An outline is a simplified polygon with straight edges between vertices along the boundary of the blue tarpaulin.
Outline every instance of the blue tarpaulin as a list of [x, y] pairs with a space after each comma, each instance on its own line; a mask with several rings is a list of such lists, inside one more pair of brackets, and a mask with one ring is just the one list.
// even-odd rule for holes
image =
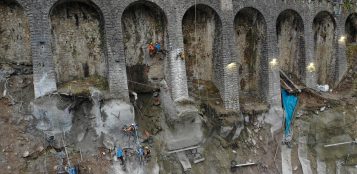
[[298, 97], [292, 94], [290, 94], [284, 89], [282, 89], [282, 93], [283, 109], [284, 107], [286, 117], [285, 118], [285, 132], [284, 130], [285, 135], [289, 134], [290, 132], [290, 128], [294, 113], [296, 107], [298, 103]]

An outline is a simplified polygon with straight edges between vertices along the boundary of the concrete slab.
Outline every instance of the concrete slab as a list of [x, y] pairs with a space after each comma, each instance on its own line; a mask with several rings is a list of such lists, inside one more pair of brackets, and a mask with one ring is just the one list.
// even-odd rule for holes
[[62, 131], [67, 132], [71, 129], [72, 125], [73, 112], [70, 112], [72, 106], [73, 107], [75, 102], [72, 100], [63, 98], [60, 96], [44, 96], [46, 97], [39, 98], [32, 102], [32, 114], [38, 121], [36, 128], [45, 132], [52, 135], [62, 133]]
[[343, 173], [342, 172], [342, 165], [343, 161], [341, 160], [337, 160], [336, 163], [336, 174], [345, 174]]
[[342, 173], [351, 174], [357, 174], [357, 168], [355, 167], [343, 166], [342, 169]]
[[183, 169], [185, 172], [191, 169], [192, 167], [190, 162], [185, 153], [186, 152], [179, 152], [177, 153], [176, 153], [179, 160], [183, 168]]
[[305, 136], [301, 136], [303, 137], [299, 137], [298, 152], [299, 161], [300, 161], [302, 168], [304, 174], [312, 174], [311, 163], [309, 159], [308, 161], [308, 154], [307, 156], [308, 151], [307, 146], [307, 137]]
[[[93, 107], [92, 113], [97, 113], [95, 121], [97, 126], [95, 128], [98, 135], [102, 133], [105, 135], [104, 139], [107, 145], [112, 143], [115, 145], [123, 147], [134, 147], [133, 137], [131, 137], [131, 141], [129, 141], [129, 137], [120, 132], [120, 131], [124, 125], [129, 125], [135, 122], [135, 117], [134, 110], [133, 106], [129, 104], [119, 100], [108, 100], [110, 101], [105, 101], [103, 105], [99, 108], [95, 104]], [[98, 113], [98, 109], [100, 109], [99, 111]]]
[[282, 128], [283, 118], [283, 109], [280, 107], [274, 107], [270, 108], [269, 112], [265, 114], [264, 115], [265, 120], [264, 121], [269, 124], [272, 125], [271, 130], [272, 135], [273, 135]]
[[292, 170], [291, 155], [291, 149], [289, 148], [285, 145], [281, 145], [281, 151], [282, 167], [282, 173], [285, 174], [292, 174]]
[[327, 173], [327, 169], [326, 164], [325, 162], [318, 159], [317, 160], [317, 174], [326, 174]]

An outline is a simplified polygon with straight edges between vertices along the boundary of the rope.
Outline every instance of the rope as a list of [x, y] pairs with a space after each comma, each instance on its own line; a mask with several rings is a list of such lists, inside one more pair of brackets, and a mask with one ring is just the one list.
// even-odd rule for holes
[[[198, 46], [197, 39], [197, 0], [195, 0], [195, 7], [194, 7], [195, 9], [194, 14], [195, 12], [194, 17], [195, 15], [194, 24], [194, 29], [195, 45], [195, 61], [196, 67], [198, 66], [197, 51], [196, 53], [197, 49], [197, 44]], [[199, 90], [200, 84], [200, 76], [198, 71], [197, 76], [197, 90], [198, 88]], [[198, 96], [199, 100], [201, 101], [200, 91], [198, 90]]]
[[[47, 149], [44, 149], [45, 151], [44, 159], [45, 157], [44, 162], [45, 173], [47, 174], [48, 173], [47, 166]], [[42, 147], [45, 147], [46, 139], [46, 134], [43, 130], [44, 138], [44, 146]]]

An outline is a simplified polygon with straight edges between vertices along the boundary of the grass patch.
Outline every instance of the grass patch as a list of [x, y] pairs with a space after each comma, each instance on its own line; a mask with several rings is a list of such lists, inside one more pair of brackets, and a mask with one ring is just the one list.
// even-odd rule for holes
[[86, 96], [90, 95], [90, 89], [93, 87], [102, 91], [108, 90], [108, 84], [107, 79], [103, 77], [98, 75], [94, 75], [87, 78], [80, 79], [67, 82], [59, 85], [58, 92], [62, 93], [66, 93], [79, 96]]

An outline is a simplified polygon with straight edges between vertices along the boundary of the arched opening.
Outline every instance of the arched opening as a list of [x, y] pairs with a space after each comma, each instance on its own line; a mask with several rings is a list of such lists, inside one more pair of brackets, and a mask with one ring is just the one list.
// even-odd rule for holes
[[348, 17], [345, 24], [345, 30], [346, 36], [339, 36], [339, 44], [346, 44], [347, 50], [347, 54], [348, 66], [349, 68], [353, 68], [357, 66], [357, 58], [356, 60], [357, 54], [357, 13], [353, 13], [348, 16]]
[[55, 68], [57, 76], [57, 82], [59, 85], [59, 89], [66, 88], [74, 93], [88, 92], [89, 87], [94, 86], [103, 90], [107, 88], [107, 65], [105, 51], [105, 45], [103, 28], [104, 24], [103, 18], [101, 13], [95, 5], [91, 3], [73, 2], [65, 2], [61, 3], [57, 3], [52, 9], [50, 13], [52, 40], [52, 49]]
[[[34, 99], [34, 92], [33, 79], [33, 63], [32, 59], [29, 20], [25, 13], [25, 9], [14, 0], [1, 0], [0, 3], [0, 91], [4, 91], [3, 96], [4, 97], [12, 98], [8, 101], [22, 101], [25, 103], [30, 99]], [[27, 107], [25, 107], [18, 111], [27, 112]]]
[[314, 45], [316, 65], [317, 75], [318, 76], [317, 83], [320, 84], [327, 84], [331, 86], [334, 84], [334, 72], [335, 63], [334, 48], [335, 38], [334, 34], [335, 30], [335, 23], [333, 18], [331, 14], [327, 12], [319, 12], [314, 19], [313, 23], [314, 39]]
[[345, 31], [347, 35], [347, 43], [356, 43], [357, 39], [357, 13], [353, 13], [349, 15], [346, 21], [345, 27]]
[[0, 3], [0, 63], [3, 67], [5, 64], [12, 65], [31, 65], [32, 63], [31, 53], [30, 34], [28, 18], [26, 16], [22, 7], [13, 0], [2, 0]]
[[[165, 66], [167, 62], [166, 55], [166, 50], [168, 42], [167, 25], [167, 21], [166, 16], [160, 7], [153, 3], [140, 1], [134, 3], [127, 7], [123, 13], [122, 18], [123, 40], [126, 59], [126, 63], [128, 82], [130, 91], [134, 91], [138, 93], [143, 93], [152, 92], [155, 88], [159, 88], [160, 81], [164, 79], [165, 70]], [[156, 48], [157, 44], [161, 47], [158, 49]], [[153, 47], [152, 51], [149, 47]]]
[[253, 8], [245, 8], [240, 10], [236, 16], [234, 22], [235, 28], [236, 48], [238, 49], [240, 60], [239, 65], [240, 87], [240, 97], [241, 105], [245, 103], [266, 101], [268, 90], [267, 85], [268, 87], [268, 70], [267, 45], [266, 41], [267, 27], [265, 20], [262, 14], [257, 10]]
[[148, 1], [136, 1], [128, 6], [124, 11], [122, 15], [122, 25], [124, 48], [126, 60], [126, 66], [129, 89], [131, 95], [131, 100], [135, 109], [135, 115], [139, 115], [139, 117], [135, 117], [135, 121], [140, 125], [140, 131], [148, 131], [153, 135], [157, 134], [161, 129], [160, 119], [164, 114], [162, 108], [157, 106], [161, 104], [159, 99], [160, 82], [165, 79], [165, 73], [168, 65], [167, 52], [168, 45], [167, 20], [165, 13], [158, 5]]
[[282, 70], [291, 77], [301, 81], [304, 79], [306, 66], [305, 65], [305, 51], [304, 44], [305, 46], [304, 35], [304, 26], [303, 21], [300, 15], [296, 11], [290, 10], [284, 10], [278, 17], [276, 26], [277, 30], [279, 57], [278, 57], [281, 70]]
[[219, 89], [223, 88], [223, 83], [222, 79], [223, 75], [223, 66], [221, 61], [222, 45], [222, 26], [221, 21], [217, 13], [209, 6], [201, 4], [198, 4], [190, 8], [189, 8], [183, 17], [182, 24], [182, 28], [184, 41], [186, 73], [190, 88], [195, 88], [201, 85], [208, 85], [207, 89], [212, 85]]

